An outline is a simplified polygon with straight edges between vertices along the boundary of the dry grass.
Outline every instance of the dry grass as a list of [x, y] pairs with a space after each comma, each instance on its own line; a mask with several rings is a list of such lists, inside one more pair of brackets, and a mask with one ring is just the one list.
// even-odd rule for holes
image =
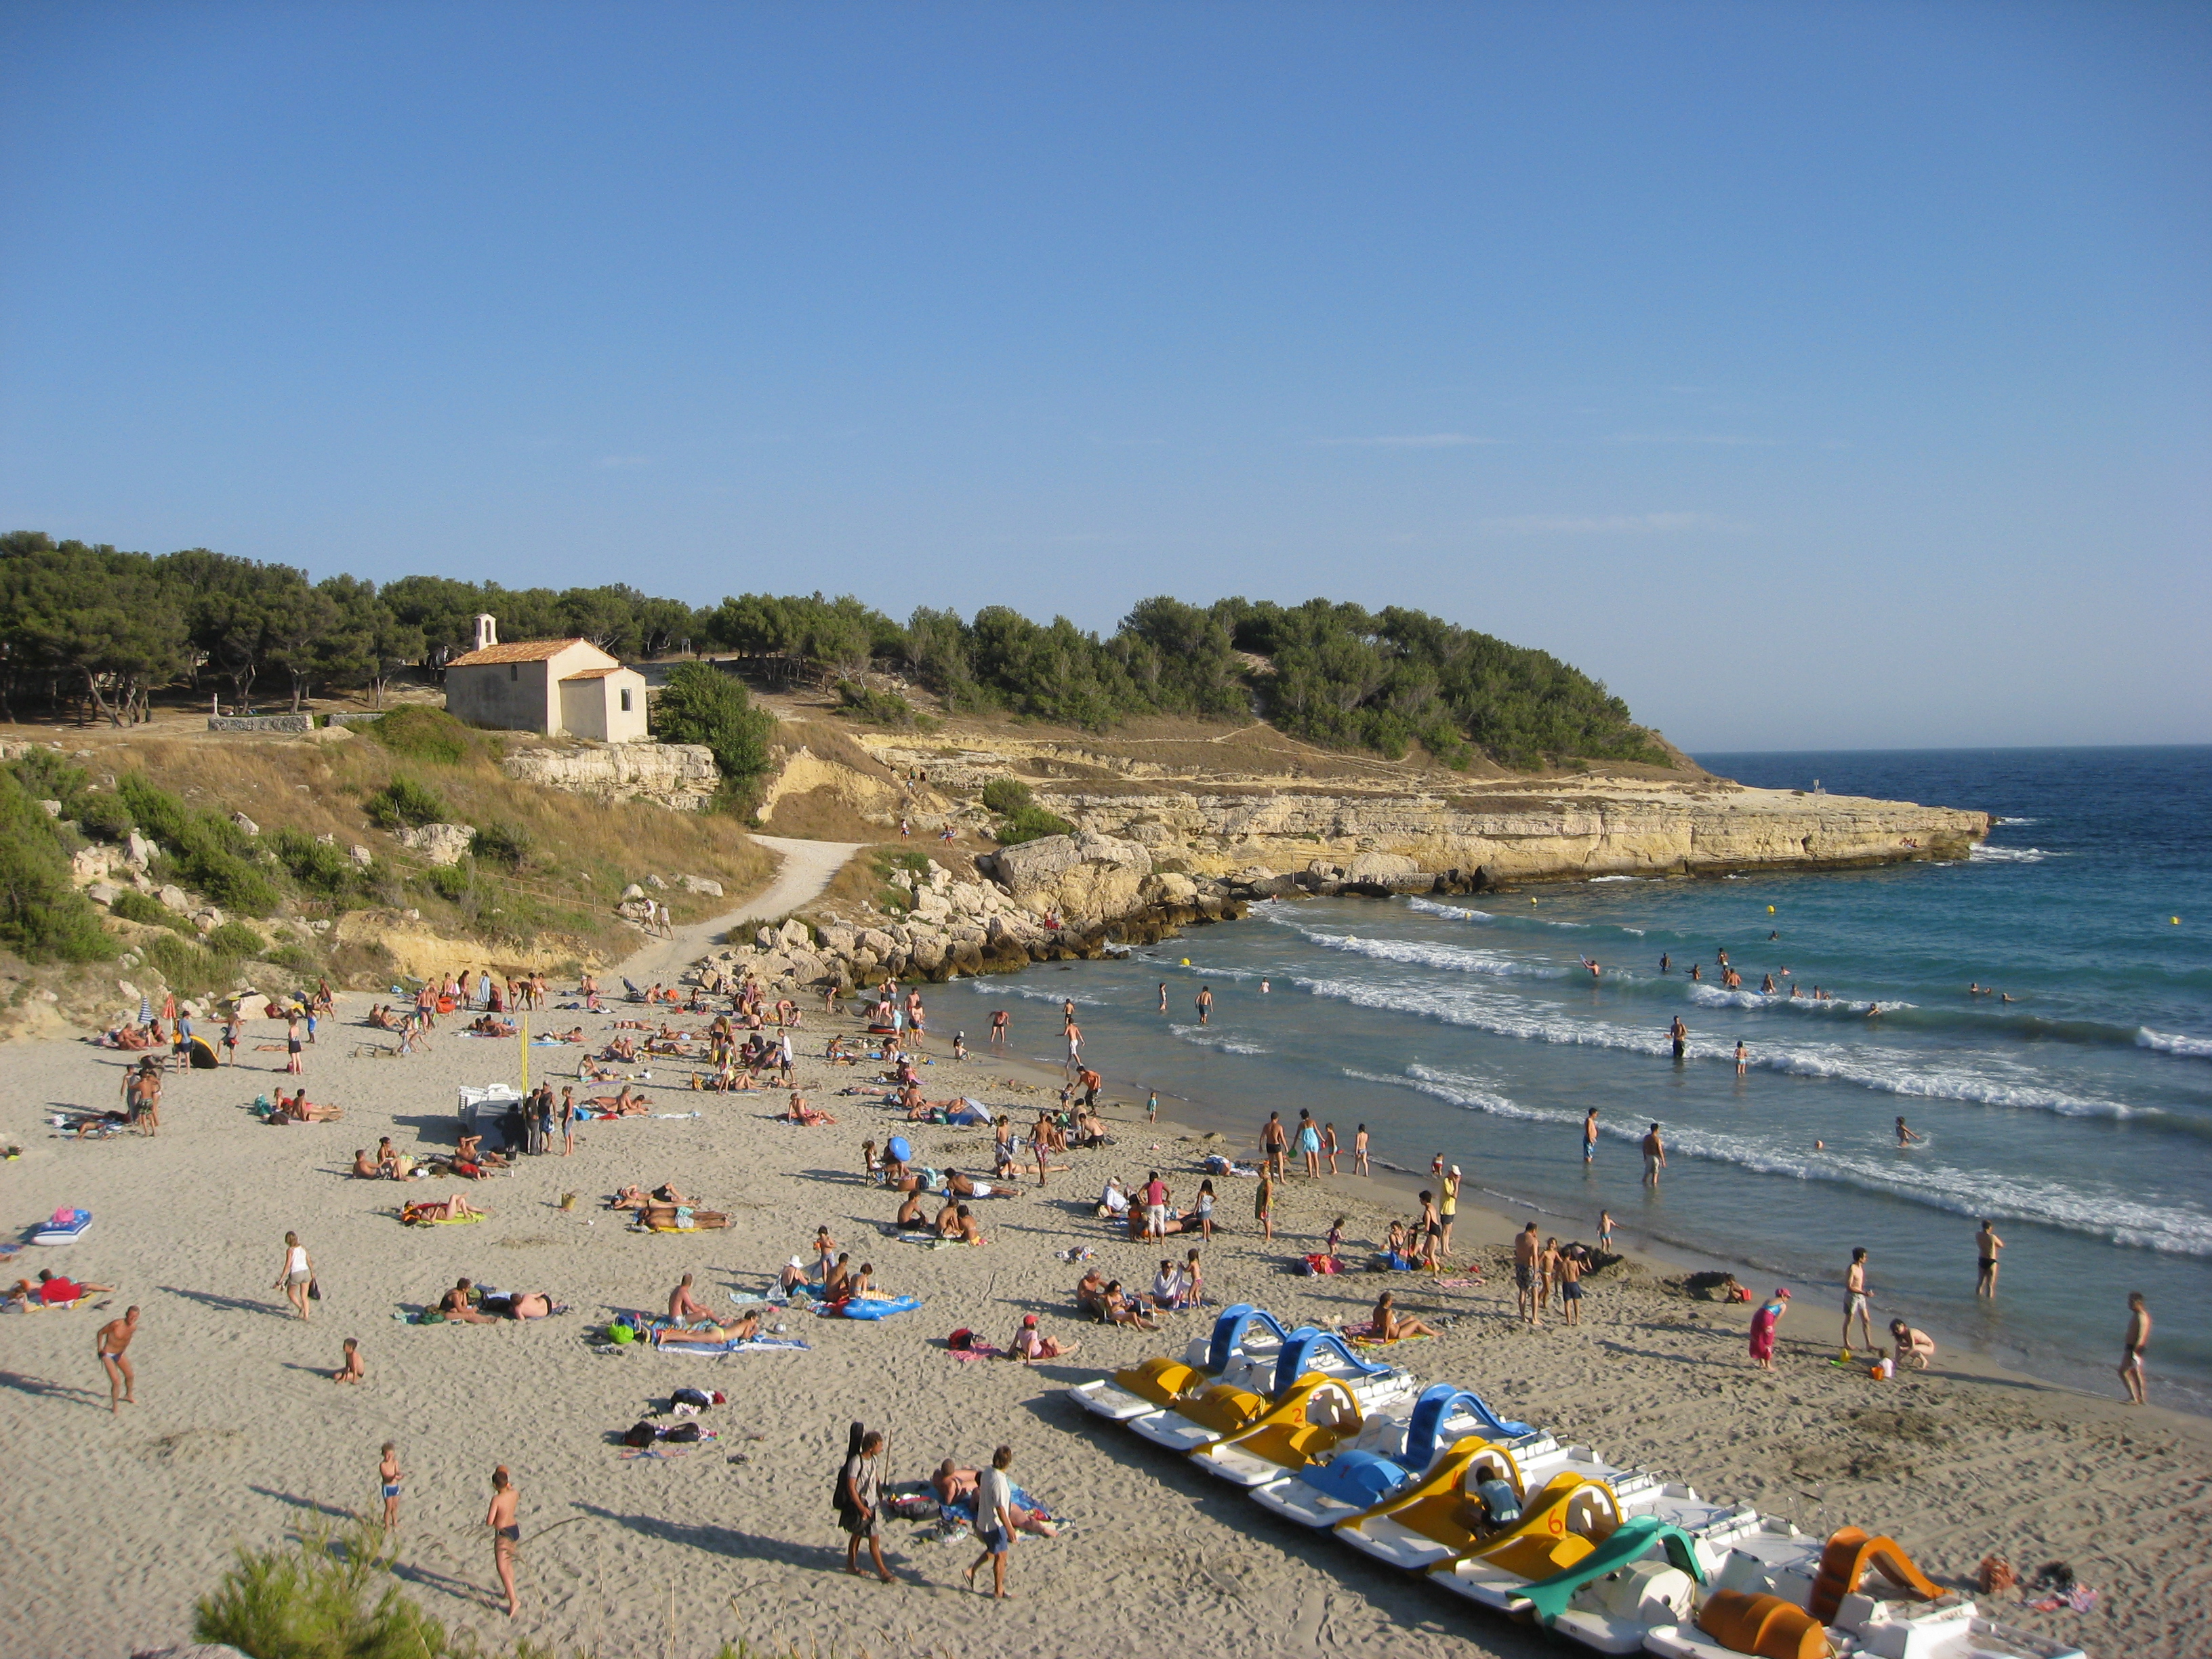
[[[633, 936], [611, 912], [623, 887], [652, 875], [693, 874], [719, 881], [731, 897], [763, 884], [773, 863], [734, 820], [724, 816], [676, 812], [643, 802], [611, 803], [515, 782], [497, 768], [503, 741], [488, 733], [456, 764], [397, 757], [368, 735], [324, 743], [213, 734], [150, 737], [125, 733], [104, 741], [88, 735], [80, 742], [94, 754], [82, 763], [100, 782], [134, 768], [194, 805], [242, 811], [265, 832], [282, 827], [366, 846], [406, 884], [404, 902], [441, 931], [488, 941], [558, 935], [585, 957], [627, 946]], [[528, 839], [531, 853], [519, 871], [479, 863], [477, 896], [453, 903], [407, 878], [420, 874], [421, 864], [367, 821], [360, 802], [397, 775], [409, 776], [437, 793], [454, 823], [515, 825]], [[679, 923], [719, 915], [729, 901], [697, 896], [673, 884], [658, 892]]]

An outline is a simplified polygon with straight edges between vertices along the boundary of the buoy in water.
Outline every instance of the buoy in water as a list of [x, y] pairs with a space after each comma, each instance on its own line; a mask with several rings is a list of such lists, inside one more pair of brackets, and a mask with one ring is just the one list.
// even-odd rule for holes
[[1772, 915], [1776, 913], [1776, 907], [1771, 904], [1766, 907], [1768, 915]]
[[1187, 966], [1192, 965], [1189, 958], [1182, 958], [1179, 965]]
[[2170, 917], [2170, 921], [2172, 925], [2179, 925], [2179, 920], [2178, 916]]

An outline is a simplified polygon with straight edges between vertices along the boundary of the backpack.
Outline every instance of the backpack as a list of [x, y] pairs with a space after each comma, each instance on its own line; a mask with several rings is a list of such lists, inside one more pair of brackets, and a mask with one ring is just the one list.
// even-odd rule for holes
[[661, 1431], [659, 1438], [672, 1443], [691, 1443], [698, 1442], [702, 1437], [701, 1425], [695, 1421], [687, 1421], [670, 1427]]
[[657, 1432], [653, 1424], [646, 1421], [639, 1421], [623, 1433], [623, 1442], [625, 1446], [635, 1449], [643, 1448], [653, 1444], [657, 1437]]
[[704, 1392], [693, 1388], [686, 1387], [677, 1389], [672, 1395], [672, 1404], [687, 1404], [698, 1408], [707, 1408], [716, 1402]]
[[959, 1328], [951, 1332], [947, 1340], [948, 1349], [956, 1352], [969, 1351], [974, 1343], [974, 1334], [969, 1328]]

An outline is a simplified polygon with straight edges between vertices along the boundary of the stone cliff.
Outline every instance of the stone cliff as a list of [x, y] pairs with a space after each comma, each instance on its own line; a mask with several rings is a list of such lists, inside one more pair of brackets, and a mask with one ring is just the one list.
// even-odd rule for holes
[[613, 801], [641, 799], [678, 811], [698, 811], [711, 799], [722, 780], [710, 750], [704, 745], [642, 741], [605, 744], [580, 743], [572, 746], [519, 749], [510, 752], [501, 763], [503, 771], [519, 781]]

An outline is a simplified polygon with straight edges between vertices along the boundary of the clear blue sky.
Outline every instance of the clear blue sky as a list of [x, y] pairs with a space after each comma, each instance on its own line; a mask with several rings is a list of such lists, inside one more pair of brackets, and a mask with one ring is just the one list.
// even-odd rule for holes
[[999, 602], [1103, 629], [1149, 592], [1409, 603], [1574, 660], [1692, 749], [2212, 739], [2212, 9], [2199, 5], [961, 5], [15, 4], [0, 31], [0, 524], [159, 551], [190, 544], [380, 579], [422, 569], [526, 586], [619, 580], [702, 602], [746, 589], [854, 591], [887, 611]]

